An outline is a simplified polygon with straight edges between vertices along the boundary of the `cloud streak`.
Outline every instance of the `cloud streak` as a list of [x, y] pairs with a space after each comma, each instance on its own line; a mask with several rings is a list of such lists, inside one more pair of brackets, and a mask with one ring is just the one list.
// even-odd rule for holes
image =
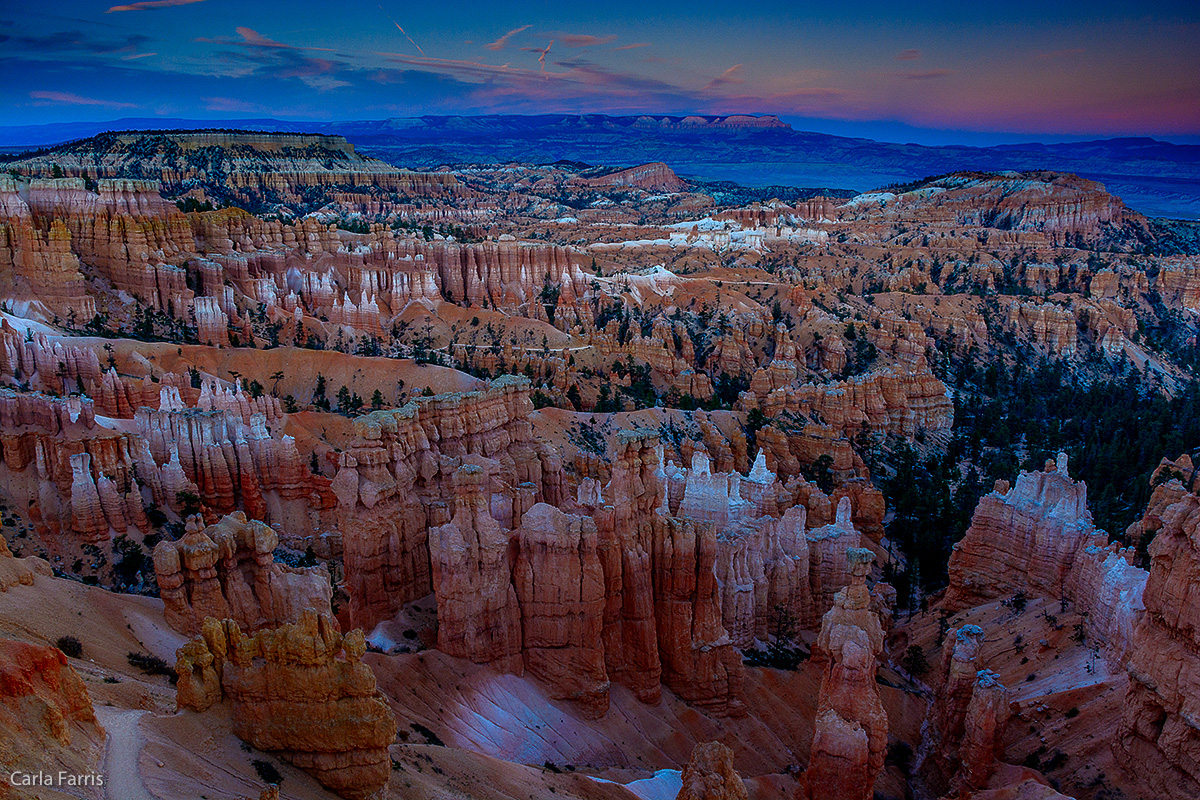
[[725, 70], [722, 74], [711, 81], [704, 87], [704, 91], [712, 91], [730, 84], [741, 84], [745, 81], [738, 77], [743, 65], [739, 63]]
[[113, 5], [105, 13], [155, 10], [192, 4], [206, 1], [204, 0], [143, 0], [145, 1], [124, 5]]
[[530, 28], [532, 25], [525, 25], [511, 30], [489, 44], [485, 45], [486, 49], [492, 51], [501, 51], [506, 47], [510, 38]]
[[81, 96], [70, 92], [46, 91], [30, 91], [29, 98], [43, 102], [38, 104], [58, 104], [92, 106], [100, 106], [112, 108], [137, 108], [137, 104], [113, 101]]
[[378, 4], [381, 11], [393, 24], [423, 56], [425, 55], [424, 51], [400, 25], [383, 8], [382, 3]]
[[566, 34], [558, 37], [558, 39], [564, 46], [576, 48], [591, 47], [611, 43], [617, 39], [617, 35], [610, 35], [599, 37], [593, 35], [579, 34]]
[[1063, 49], [1047, 52], [1040, 53], [1035, 57], [1040, 60], [1051, 60], [1073, 55], [1077, 55], [1086, 52], [1086, 48], [1071, 48], [1069, 49]]

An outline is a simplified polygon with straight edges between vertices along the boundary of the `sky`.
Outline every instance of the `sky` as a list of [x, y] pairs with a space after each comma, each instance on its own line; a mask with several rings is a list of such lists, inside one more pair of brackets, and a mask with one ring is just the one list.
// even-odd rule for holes
[[776, 113], [799, 129], [934, 144], [1140, 136], [1200, 143], [1200, 2], [1015, 0], [994, 4], [944, 0], [842, 3], [615, 0], [596, 2], [444, 2], [268, 0], [0, 0], [0, 126], [142, 117], [205, 119], [274, 118], [325, 121], [450, 114], [533, 113]]

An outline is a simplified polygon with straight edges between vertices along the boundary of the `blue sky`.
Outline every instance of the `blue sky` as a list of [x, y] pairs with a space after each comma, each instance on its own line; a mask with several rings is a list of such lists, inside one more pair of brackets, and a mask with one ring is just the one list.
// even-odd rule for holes
[[0, 5], [0, 126], [128, 117], [362, 119], [429, 114], [532, 113], [776, 113], [802, 128], [898, 140], [980, 143], [1014, 139], [1141, 135], [1188, 142], [1200, 138], [1200, 3], [1016, 2], [993, 5], [940, 2], [834, 4], [693, 2], [505, 3], [460, 0], [454, 3], [186, 0], [10, 2]]

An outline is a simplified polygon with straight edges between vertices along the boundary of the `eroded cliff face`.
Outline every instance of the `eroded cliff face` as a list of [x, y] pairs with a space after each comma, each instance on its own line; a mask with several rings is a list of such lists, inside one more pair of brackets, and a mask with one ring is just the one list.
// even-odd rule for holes
[[381, 161], [360, 155], [343, 137], [308, 134], [265, 134], [225, 131], [149, 132], [104, 133], [84, 143], [65, 145], [51, 156], [26, 159], [17, 167], [23, 174], [49, 176], [53, 165], [70, 177], [110, 178], [151, 177], [177, 190], [198, 182], [206, 183], [210, 194], [259, 205], [312, 203], [305, 190], [321, 189], [323, 199], [351, 199], [361, 202], [454, 194], [459, 185], [452, 174], [421, 173], [398, 169]]
[[1117, 760], [1151, 787], [1156, 797], [1180, 799], [1200, 794], [1200, 641], [1200, 501], [1193, 493], [1186, 493], [1160, 512], [1161, 526], [1150, 545], [1151, 568], [1143, 597], [1146, 610], [1133, 632], [1133, 646], [1128, 665], [1130, 682], [1124, 705], [1124, 712], [1113, 746]]
[[609, 680], [605, 667], [603, 640], [605, 581], [599, 553], [599, 534], [591, 517], [569, 514], [541, 502], [526, 512], [515, 535], [518, 551], [513, 570], [513, 582], [521, 612], [522, 652], [526, 669], [553, 687], [559, 698], [577, 701], [588, 716], [601, 717], [607, 712]]
[[454, 515], [448, 524], [428, 529], [428, 545], [432, 568], [432, 581], [438, 607], [438, 648], [448, 654], [494, 665], [497, 669], [521, 672], [521, 609], [512, 583], [509, 559], [509, 531], [491, 516], [484, 469], [478, 465], [465, 463], [454, 474]]
[[229, 701], [235, 734], [258, 749], [274, 753], [313, 775], [324, 787], [349, 800], [373, 797], [386, 785], [391, 769], [387, 748], [396, 737], [396, 721], [384, 696], [377, 690], [375, 676], [361, 660], [366, 646], [361, 630], [343, 636], [332, 619], [308, 609], [297, 623], [246, 636], [234, 620], [205, 619], [201, 634], [179, 650], [176, 666], [179, 708], [201, 712], [224, 699]]
[[664, 683], [679, 697], [720, 714], [742, 714], [743, 667], [736, 648], [752, 647], [775, 635], [781, 612], [801, 625], [811, 625], [833, 602], [834, 588], [849, 580], [845, 550], [863, 541], [851, 518], [856, 496], [866, 505], [867, 492], [840, 494], [835, 520], [810, 531], [805, 522], [809, 507], [826, 508], [832, 498], [779, 483], [761, 454], [749, 474], [711, 472], [707, 455], [696, 449], [691, 470], [663, 463], [663, 447], [657, 432], [631, 430], [618, 432], [607, 484], [584, 478], [573, 499], [567, 494], [556, 453], [528, 439], [529, 384], [515, 379], [495, 383], [485, 392], [425, 399], [394, 412], [377, 412], [359, 419], [355, 444], [344, 453], [333, 489], [338, 494], [352, 626], [374, 627], [432, 591], [438, 610], [438, 647], [444, 652], [517, 674], [526, 669], [548, 683], [553, 696], [576, 700], [588, 716], [604, 715], [611, 681], [626, 685], [644, 702], [657, 703]]
[[306, 610], [331, 616], [332, 588], [326, 566], [295, 568], [275, 562], [273, 554], [279, 542], [276, 533], [264, 523], [247, 519], [244, 513], [236, 512], [205, 528], [199, 515], [189, 517], [185, 534], [180, 540], [159, 542], [154, 551], [155, 572], [167, 623], [184, 634], [197, 634], [205, 618], [230, 619], [250, 632], [298, 622]]
[[480, 468], [480, 508], [471, 515], [490, 513], [509, 525], [518, 524], [524, 511], [542, 499], [561, 501], [561, 469], [552, 452], [537, 445], [531, 434], [528, 416], [532, 409], [528, 380], [513, 377], [496, 380], [487, 391], [421, 398], [397, 410], [369, 414], [356, 421], [357, 438], [343, 455], [332, 488], [338, 498], [338, 521], [343, 534], [351, 623], [368, 629], [397, 611], [401, 606], [434, 590], [428, 528], [449, 524], [456, 507], [455, 472], [466, 463]]
[[[293, 437], [279, 434], [283, 419], [277, 402], [252, 401], [242, 391], [208, 387], [190, 394], [198, 405], [185, 408], [181, 392], [173, 386], [158, 384], [158, 408], [141, 407], [128, 425], [97, 418], [95, 401], [85, 396], [58, 397], [0, 389], [0, 463], [12, 498], [29, 510], [43, 543], [56, 563], [70, 563], [77, 558], [96, 559], [86, 548], [98, 548], [108, 556], [118, 535], [137, 542], [153, 531], [149, 511], [187, 512], [191, 501], [212, 520], [239, 510], [254, 518], [287, 523], [294, 534], [311, 535], [321, 530], [322, 512], [334, 505], [327, 479], [312, 473], [297, 451]], [[107, 585], [114, 577], [102, 567], [97, 575]], [[46, 352], [36, 339], [30, 343], [32, 353]], [[296, 531], [298, 520], [312, 527]]]
[[1086, 484], [1069, 478], [1066, 455], [1060, 454], [1056, 462], [1048, 462], [1044, 471], [1021, 474], [1012, 488], [999, 481], [995, 491], [981, 499], [965, 537], [954, 546], [949, 565], [950, 584], [943, 602], [946, 609], [959, 609], [1018, 593], [1072, 602], [1086, 612], [1086, 627], [1121, 659], [1130, 653], [1134, 628], [1142, 612], [1142, 593], [1148, 574], [1133, 565], [1134, 551], [1107, 542], [1107, 534], [1096, 529], [1086, 505]]
[[[1163, 461], [1152, 477], [1153, 493], [1142, 518], [1127, 529], [1131, 541], [1149, 542], [1150, 571], [1133, 567], [1134, 549], [1102, 544], [1107, 537], [1095, 529], [1086, 510], [1086, 486], [1069, 478], [1064, 455], [1041, 472], [1022, 474], [1013, 488], [1002, 486], [980, 502], [970, 530], [956, 548], [950, 564], [951, 584], [943, 602], [948, 608], [962, 609], [1018, 593], [1064, 603], [1081, 613], [1078, 640], [1087, 640], [1109, 663], [1129, 673], [1118, 720], [1103, 740], [1142, 796], [1173, 799], [1194, 796], [1200, 788], [1200, 742], [1193, 699], [1200, 695], [1196, 605], [1200, 571], [1200, 501], [1189, 487], [1195, 472], [1189, 457]], [[928, 733], [918, 754], [918, 770], [930, 792], [980, 791], [1002, 753], [1000, 747], [1007, 715], [1004, 685], [978, 662], [982, 630], [969, 626], [950, 633], [939, 678], [943, 684], [926, 720]]]

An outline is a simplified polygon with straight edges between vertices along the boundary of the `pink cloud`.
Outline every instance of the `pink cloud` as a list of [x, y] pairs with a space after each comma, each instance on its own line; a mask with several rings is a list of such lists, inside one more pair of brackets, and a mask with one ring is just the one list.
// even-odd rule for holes
[[737, 64], [725, 70], [720, 76], [711, 81], [704, 87], [704, 91], [711, 91], [729, 84], [740, 84], [745, 83], [743, 79], [737, 77], [743, 66], [742, 64]]
[[922, 51], [918, 49], [906, 49], [897, 54], [895, 58], [900, 61], [907, 61], [920, 60], [923, 56]]
[[494, 41], [486, 45], [485, 48], [491, 51], [499, 51], [504, 49], [507, 45], [510, 38], [526, 30], [532, 26], [525, 25], [509, 31]]
[[612, 49], [614, 52], [646, 47], [652, 46], [652, 43], [648, 42], [641, 42], [639, 43], [634, 43], [613, 48]]
[[42, 101], [39, 105], [51, 103], [60, 104], [99, 106], [114, 108], [135, 108], [139, 106], [132, 103], [112, 101], [81, 96], [77, 94], [67, 92], [45, 91], [32, 91], [28, 94], [32, 99]]
[[591, 35], [571, 34], [567, 34], [559, 37], [559, 41], [566, 46], [579, 48], [596, 46], [611, 43], [617, 39], [617, 35], [611, 35], [600, 37]]
[[106, 13], [133, 11], [155, 10], [165, 8], [187, 5], [202, 2], [206, 0], [143, 0], [143, 1], [125, 5], [119, 5], [113, 6], [107, 9]]

